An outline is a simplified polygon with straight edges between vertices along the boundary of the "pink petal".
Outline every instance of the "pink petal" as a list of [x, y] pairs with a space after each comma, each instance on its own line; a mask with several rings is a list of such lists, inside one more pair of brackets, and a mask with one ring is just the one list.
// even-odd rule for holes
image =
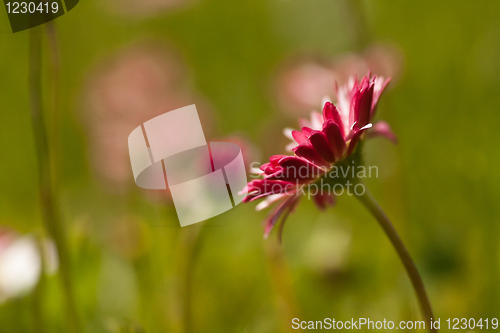
[[281, 168], [280, 166], [276, 166], [270, 163], [266, 163], [261, 166], [261, 170], [267, 175], [273, 174], [281, 170]]
[[[296, 196], [292, 196], [274, 209], [268, 216], [264, 222], [265, 226], [264, 234], [264, 238], [267, 239], [274, 226], [285, 211], [290, 212], [293, 207], [294, 203], [298, 200]], [[285, 214], [285, 219], [288, 215], [289, 214]]]
[[269, 159], [271, 163], [275, 164], [279, 164], [279, 161], [283, 158], [288, 157], [288, 155], [274, 155], [269, 158]]
[[274, 195], [270, 195], [265, 199], [258, 204], [255, 208], [256, 211], [260, 211], [268, 207], [275, 202], [280, 200], [284, 198], [288, 194], [272, 194]]
[[302, 158], [295, 156], [288, 156], [279, 161], [281, 170], [272, 175], [266, 177], [266, 179], [275, 180], [281, 180], [294, 183], [299, 182], [309, 181], [323, 174], [324, 174], [324, 170], [317, 166]]
[[[324, 122], [331, 120], [335, 123], [337, 124], [341, 131], [343, 138], [345, 134], [344, 131], [344, 125], [341, 118], [340, 114], [336, 106], [329, 102], [326, 102], [324, 106], [323, 113]], [[323, 122], [323, 126], [324, 128], [324, 124]]]
[[363, 77], [358, 87], [359, 90], [364, 90], [368, 88], [370, 83], [370, 73], [368, 73], [368, 75]]
[[322, 126], [323, 120], [323, 118], [321, 114], [316, 111], [312, 111], [311, 114], [311, 128], [315, 130], [320, 130]]
[[294, 152], [297, 156], [302, 157], [314, 164], [321, 166], [329, 167], [330, 165], [329, 163], [325, 161], [317, 151], [310, 145], [306, 143], [305, 144], [301, 144], [295, 148], [294, 147]]
[[324, 193], [322, 194], [318, 194], [313, 197], [315, 203], [320, 210], [324, 210], [330, 206], [334, 206], [336, 202], [336, 196], [330, 193]]
[[398, 140], [396, 136], [391, 129], [390, 125], [384, 121], [378, 121], [368, 133], [368, 137], [371, 138], [375, 137], [379, 137], [381, 136], [386, 138], [393, 142], [394, 144], [398, 144]]
[[282, 242], [282, 237], [284, 226], [290, 213], [292, 213], [295, 209], [296, 206], [299, 201], [299, 197], [297, 196], [293, 202], [289, 204], [281, 219], [281, 223], [279, 228], [277, 237], [278, 239], [279, 244], [283, 243]]
[[349, 119], [349, 126], [353, 127], [352, 126], [356, 121], [356, 105], [360, 103], [358, 101], [360, 97], [360, 91], [355, 88], [352, 90], [352, 94], [350, 100]]
[[285, 150], [288, 151], [292, 151], [293, 149], [293, 148], [297, 147], [298, 144], [294, 141], [292, 142], [291, 142], [285, 146]]
[[325, 135], [320, 131], [316, 131], [308, 138], [311, 143], [314, 149], [320, 154], [322, 158], [328, 162], [333, 163], [335, 162], [335, 157], [333, 153], [329, 143]]
[[304, 127], [310, 127], [312, 126], [310, 121], [306, 119], [302, 118], [301, 117], [298, 121], [299, 125], [301, 128]]
[[282, 158], [288, 156], [286, 155], [274, 155], [269, 158], [270, 162], [264, 164], [259, 168], [267, 174], [272, 174], [280, 170], [281, 168], [278, 162]]
[[363, 127], [370, 122], [371, 113], [374, 87], [374, 83], [372, 83], [368, 86], [365, 85], [358, 93], [358, 95], [355, 100], [355, 104], [354, 108], [355, 112], [355, 119], [354, 119], [357, 123], [359, 127]]
[[248, 183], [246, 188], [248, 194], [243, 200], [243, 202], [250, 202], [260, 198], [274, 194], [286, 193], [292, 190], [296, 185], [292, 183], [284, 181], [279, 180], [259, 179], [255, 179]]
[[306, 137], [302, 132], [294, 130], [293, 132], [292, 130], [292, 136], [295, 141], [299, 144], [306, 142], [307, 142], [307, 138]]
[[318, 171], [322, 170], [319, 167], [304, 159], [296, 156], [286, 156], [279, 161], [279, 165], [284, 168], [290, 167], [294, 167], [299, 168], [301, 167], [314, 168]]
[[301, 129], [303, 134], [308, 138], [314, 131], [312, 128], [306, 127], [302, 127]]
[[374, 94], [372, 103], [372, 107], [371, 116], [373, 117], [376, 111], [377, 105], [378, 105], [378, 101], [383, 92], [389, 83], [390, 83], [391, 79], [390, 77], [385, 80], [381, 77], [379, 77], [375, 79], [375, 81]]
[[331, 120], [329, 120], [324, 123], [323, 131], [331, 147], [334, 154], [337, 159], [341, 159], [343, 155], [346, 150], [346, 144], [342, 135], [341, 130], [338, 125]]

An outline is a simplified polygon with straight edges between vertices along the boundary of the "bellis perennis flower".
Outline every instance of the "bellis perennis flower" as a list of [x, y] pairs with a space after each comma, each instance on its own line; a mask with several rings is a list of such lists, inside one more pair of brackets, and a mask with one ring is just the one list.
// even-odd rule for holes
[[[367, 75], [359, 81], [352, 76], [344, 87], [336, 87], [337, 106], [328, 101], [324, 102], [323, 114], [313, 111], [310, 120], [300, 119], [299, 124], [302, 130], [285, 130], [285, 134], [293, 141], [287, 148], [294, 152], [295, 156], [277, 155], [271, 156], [269, 163], [264, 164], [259, 168], [263, 179], [255, 179], [248, 183], [246, 189], [248, 193], [244, 202], [265, 198], [257, 207], [258, 211], [274, 203], [278, 203], [265, 220], [265, 237], [267, 237], [274, 226], [282, 216], [282, 226], [289, 213], [293, 211], [296, 206], [305, 185], [313, 184], [324, 178], [333, 167], [340, 164], [355, 160], [354, 153], [359, 141], [364, 137], [383, 136], [394, 142], [398, 141], [387, 123], [381, 122], [372, 125], [371, 121], [376, 111], [378, 100], [390, 80], [379, 77], [371, 77]], [[335, 195], [330, 191], [310, 194], [319, 208], [323, 209], [335, 203]]]
[[[374, 116], [379, 98], [389, 81], [368, 75], [360, 81], [352, 77], [344, 87], [336, 88], [337, 106], [328, 101], [324, 103], [323, 114], [313, 112], [310, 121], [300, 120], [301, 131], [286, 131], [295, 143], [290, 147], [295, 156], [276, 155], [270, 157], [270, 162], [260, 166], [262, 179], [254, 179], [246, 185], [247, 195], [243, 201], [248, 202], [261, 198], [266, 198], [256, 208], [261, 209], [275, 202], [279, 202], [265, 220], [265, 239], [281, 217], [281, 222], [278, 236], [281, 240], [282, 229], [287, 216], [294, 210], [301, 195], [306, 195], [313, 198], [318, 206], [323, 209], [335, 203], [335, 196], [344, 193], [344, 187], [347, 187], [347, 193], [356, 197], [363, 206], [372, 214], [388, 237], [400, 258], [407, 273], [417, 296], [422, 314], [430, 333], [438, 333], [437, 329], [433, 327], [432, 321], [435, 317], [421, 277], [414, 262], [392, 223], [370, 192], [364, 185], [361, 179], [365, 177], [363, 171], [356, 174], [344, 170], [364, 170], [360, 150], [363, 137], [380, 135], [396, 141], [395, 137], [387, 123], [382, 122], [372, 125], [371, 121]], [[338, 192], [334, 189], [340, 185], [342, 191]], [[349, 185], [353, 185], [353, 191], [349, 193]], [[358, 186], [362, 191], [355, 191]]]

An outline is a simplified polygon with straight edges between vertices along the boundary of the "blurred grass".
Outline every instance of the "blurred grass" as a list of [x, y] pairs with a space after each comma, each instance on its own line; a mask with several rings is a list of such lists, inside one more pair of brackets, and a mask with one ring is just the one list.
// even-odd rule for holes
[[[128, 198], [107, 193], [95, 181], [89, 169], [86, 133], [81, 121], [81, 90], [86, 73], [102, 58], [137, 40], [152, 39], [166, 42], [180, 53], [190, 68], [190, 79], [215, 109], [217, 135], [222, 136], [237, 131], [247, 134], [263, 150], [263, 156], [283, 152], [268, 138], [281, 138], [281, 132], [267, 133], [271, 129], [295, 125], [295, 118], [278, 113], [270, 82], [276, 66], [292, 52], [318, 52], [330, 56], [349, 51], [359, 51], [351, 17], [344, 1], [260, 0], [249, 1], [200, 0], [198, 4], [143, 20], [118, 17], [109, 14], [100, 2], [87, 0], [56, 21], [61, 47], [61, 63], [60, 176], [62, 209], [70, 236], [80, 310], [89, 332], [107, 332], [120, 325], [140, 325], [148, 332], [163, 332], [168, 323], [170, 284], [176, 273], [173, 265], [179, 232], [174, 211], [146, 201], [137, 193]], [[497, 125], [500, 120], [497, 101], [500, 72], [500, 3], [495, 1], [382, 1], [361, 1], [371, 41], [389, 41], [399, 46], [405, 57], [404, 77], [380, 102], [379, 117], [389, 121], [401, 142], [396, 148], [386, 141], [374, 140], [367, 145], [367, 160], [379, 166], [385, 177], [368, 182], [381, 204], [394, 220], [423, 274], [437, 317], [494, 318], [500, 305], [499, 266], [500, 175], [496, 171], [499, 158]], [[359, 317], [417, 320], [417, 308], [411, 287], [391, 246], [370, 216], [350, 197], [341, 197], [336, 208], [321, 214], [305, 199], [288, 221], [284, 233], [284, 248], [302, 319], [313, 320]], [[193, 331], [198, 332], [275, 332], [280, 328], [259, 224], [265, 213], [255, 213], [252, 206], [243, 205], [205, 223], [193, 277]], [[35, 151], [29, 116], [27, 80], [28, 33], [9, 33], [4, 12], [0, 20], [0, 91], [0, 149], [0, 223], [28, 233], [40, 226]], [[309, 237], [316, 230], [332, 223], [343, 225], [352, 233], [351, 251], [345, 271], [333, 276], [319, 273], [308, 266]], [[113, 245], [105, 235], [115, 217], [137, 215], [148, 244], [137, 258], [126, 258], [113, 251]], [[0, 332], [32, 332], [32, 296], [28, 296], [0, 305]], [[55, 279], [49, 276], [46, 314], [50, 332], [63, 332], [62, 298]], [[124, 307], [114, 307], [112, 294], [124, 296], [116, 301]]]

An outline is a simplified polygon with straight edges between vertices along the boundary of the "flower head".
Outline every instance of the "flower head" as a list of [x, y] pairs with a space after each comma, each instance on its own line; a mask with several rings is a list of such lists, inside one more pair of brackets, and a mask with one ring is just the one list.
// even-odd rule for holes
[[[337, 164], [350, 160], [354, 162], [353, 153], [360, 139], [366, 135], [373, 136], [384, 136], [396, 143], [396, 138], [387, 123], [382, 122], [372, 125], [371, 121], [375, 114], [379, 98], [390, 80], [379, 77], [367, 75], [359, 81], [354, 77], [350, 77], [346, 85], [336, 88], [337, 107], [329, 101], [324, 102], [323, 114], [313, 111], [310, 120], [299, 119], [300, 131], [288, 129], [284, 132], [293, 142], [287, 147], [294, 152], [294, 156], [276, 155], [270, 157], [270, 161], [260, 167], [262, 179], [255, 179], [248, 183], [246, 189], [248, 193], [243, 202], [249, 202], [262, 198], [266, 199], [257, 206], [257, 210], [263, 209], [273, 203], [280, 202], [271, 212], [265, 221], [265, 238], [269, 234], [275, 224], [283, 216], [283, 223], [288, 215], [295, 207], [299, 199], [299, 195], [304, 194], [304, 184], [313, 184], [324, 177]], [[335, 195], [331, 192], [317, 191], [313, 194], [307, 193], [312, 197], [319, 208], [323, 209], [335, 203]]]

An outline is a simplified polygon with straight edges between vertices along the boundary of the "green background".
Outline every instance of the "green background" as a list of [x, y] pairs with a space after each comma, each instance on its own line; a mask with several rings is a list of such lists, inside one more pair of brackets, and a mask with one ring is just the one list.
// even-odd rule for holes
[[[189, 81], [211, 104], [215, 118], [211, 137], [223, 137], [235, 132], [243, 133], [261, 150], [262, 162], [268, 155], [284, 153], [283, 126], [296, 127], [295, 115], [279, 113], [271, 82], [276, 69], [291, 53], [312, 52], [328, 56], [359, 50], [374, 42], [391, 42], [403, 52], [405, 65], [400, 81], [382, 98], [377, 117], [388, 121], [399, 138], [399, 146], [384, 140], [373, 140], [366, 145], [367, 163], [378, 165], [384, 177], [368, 180], [369, 186], [397, 227], [421, 271], [437, 316], [442, 322], [449, 318], [500, 318], [500, 258], [499, 151], [500, 1], [359, 1], [295, 0], [200, 0], [192, 5], [141, 19], [113, 15], [98, 1], [84, 0], [73, 10], [55, 21], [60, 49], [60, 110], [57, 141], [60, 148], [58, 164], [58, 196], [71, 251], [75, 287], [80, 320], [86, 332], [118, 332], [140, 326], [146, 332], [170, 332], [176, 330], [176, 311], [183, 306], [178, 294], [182, 263], [190, 262], [192, 332], [275, 332], [283, 330], [282, 322], [287, 323], [287, 295], [296, 300], [294, 311], [301, 320], [368, 318], [375, 320], [418, 320], [419, 311], [410, 283], [390, 243], [372, 218], [353, 198], [342, 196], [335, 208], [320, 213], [312, 203], [304, 199], [285, 227], [283, 247], [276, 249], [274, 235], [266, 241], [262, 239], [264, 212], [254, 212], [254, 204], [242, 205], [205, 223], [193, 245], [192, 257], [182, 254], [198, 227], [178, 228], [174, 208], [146, 200], [140, 191], [124, 194], [109, 193], [94, 176], [90, 167], [87, 129], [82, 122], [81, 95], [86, 75], [100, 60], [139, 40], [163, 41], [180, 54], [189, 69]], [[41, 230], [40, 206], [37, 195], [36, 155], [29, 110], [28, 80], [28, 32], [11, 34], [5, 11], [0, 16], [0, 223], [25, 233]], [[35, 294], [31, 293], [0, 305], [0, 332], [38, 332], [34, 313]], [[106, 237], [117, 214], [138, 218], [144, 251], [132, 258], [117, 254], [112, 248], [126, 241], [119, 237]], [[57, 277], [48, 277], [43, 289], [44, 325], [47, 332], [65, 332], [64, 304]], [[320, 269], [313, 263], [335, 261], [334, 247], [341, 237], [337, 232], [351, 239], [343, 268], [338, 270]], [[330, 235], [324, 247], [317, 244], [320, 235]]]

